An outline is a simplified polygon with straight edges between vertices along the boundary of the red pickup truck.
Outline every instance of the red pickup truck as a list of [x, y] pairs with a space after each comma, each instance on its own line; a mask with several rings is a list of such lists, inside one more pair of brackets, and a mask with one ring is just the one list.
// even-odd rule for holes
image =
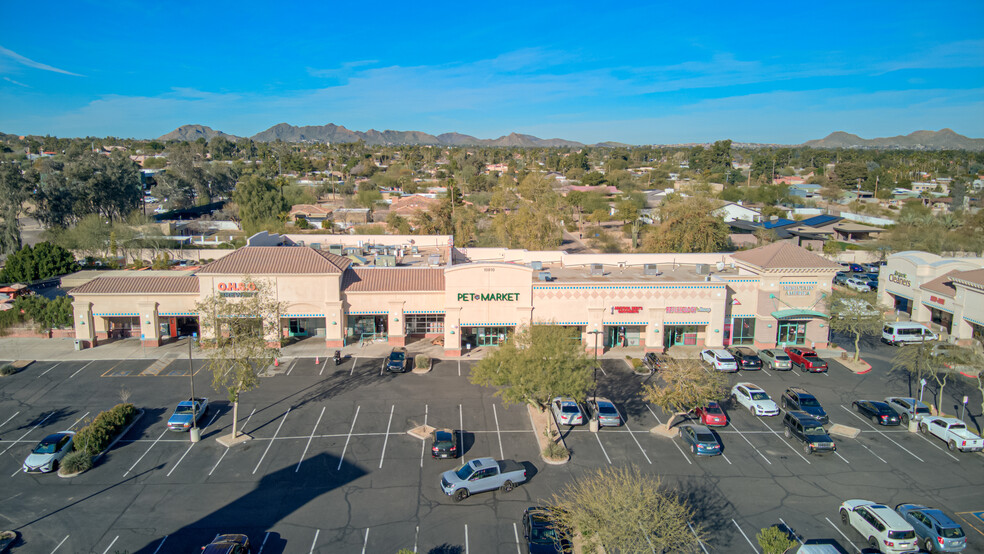
[[784, 350], [789, 357], [794, 368], [797, 367], [803, 372], [807, 371], [817, 373], [826, 372], [828, 369], [828, 365], [824, 360], [820, 359], [815, 351], [808, 349], [796, 347], [786, 347]]

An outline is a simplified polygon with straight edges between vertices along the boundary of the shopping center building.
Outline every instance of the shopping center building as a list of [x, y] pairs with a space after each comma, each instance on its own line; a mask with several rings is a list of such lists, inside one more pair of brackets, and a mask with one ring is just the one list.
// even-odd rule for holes
[[321, 337], [329, 349], [363, 341], [384, 340], [395, 346], [423, 338], [443, 343], [446, 356], [458, 356], [472, 348], [499, 344], [519, 327], [548, 324], [577, 328], [587, 352], [631, 347], [654, 351], [677, 345], [718, 347], [741, 343], [761, 348], [788, 345], [824, 348], [829, 340], [824, 301], [840, 265], [785, 241], [741, 252], [702, 254], [583, 254], [491, 248], [455, 248], [450, 236], [263, 235], [252, 236], [248, 245], [198, 268], [168, 276], [128, 275], [96, 278], [72, 290], [76, 336], [86, 348], [117, 337], [138, 336], [149, 347], [198, 331], [196, 305], [214, 294], [234, 298], [252, 293], [249, 281], [264, 281], [283, 307], [280, 319], [281, 337]]
[[966, 345], [975, 340], [984, 343], [984, 259], [975, 257], [957, 258], [946, 258], [926, 252], [908, 251], [889, 256], [879, 275], [880, 302], [910, 320], [926, 324], [939, 332], [945, 340]]

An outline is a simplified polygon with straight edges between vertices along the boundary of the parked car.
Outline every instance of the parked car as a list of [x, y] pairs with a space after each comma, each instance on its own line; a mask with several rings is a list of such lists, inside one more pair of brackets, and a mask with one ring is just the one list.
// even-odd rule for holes
[[750, 411], [753, 415], [764, 416], [775, 416], [779, 414], [779, 409], [776, 404], [763, 389], [751, 383], [738, 383], [732, 389], [732, 399], [736, 401]]
[[578, 403], [572, 398], [555, 397], [551, 404], [552, 411], [557, 420], [560, 425], [581, 425], [585, 424], [585, 417]]
[[763, 362], [763, 366], [769, 369], [786, 371], [792, 369], [792, 364], [788, 355], [781, 349], [767, 349], [759, 351], [759, 357]]
[[828, 364], [818, 356], [816, 352], [812, 350], [800, 347], [786, 347], [784, 350], [790, 360], [793, 367], [798, 367], [801, 371], [806, 372], [822, 373], [828, 371]]
[[733, 356], [724, 349], [706, 349], [701, 352], [701, 357], [702, 361], [710, 366], [710, 367], [719, 371], [734, 372], [738, 370], [737, 362]]
[[880, 273], [880, 268], [881, 266], [877, 263], [866, 263], [862, 264], [865, 270], [870, 274], [874, 274], [876, 275]]
[[457, 432], [449, 429], [435, 430], [434, 439], [432, 446], [432, 457], [444, 459], [449, 458], [457, 458], [459, 454], [458, 449], [458, 436]]
[[887, 344], [891, 345], [900, 346], [906, 344], [933, 341], [937, 340], [938, 336], [932, 331], [924, 325], [913, 322], [889, 322], [883, 327], [881, 340]]
[[927, 416], [932, 415], [928, 405], [914, 398], [906, 397], [886, 397], [884, 400], [899, 416], [902, 425], [908, 425], [909, 421], [918, 421]]
[[866, 283], [870, 290], [878, 290], [878, 279], [869, 277], [866, 281]]
[[799, 387], [791, 387], [786, 389], [781, 399], [781, 405], [784, 410], [794, 411], [796, 410], [804, 412], [815, 418], [819, 423], [824, 424], [829, 423], [829, 417], [815, 396], [804, 389]]
[[950, 450], [959, 450], [963, 452], [979, 452], [984, 450], [984, 440], [969, 430], [961, 420], [954, 418], [927, 416], [920, 421], [919, 428], [923, 434], [930, 434], [944, 441]]
[[762, 360], [753, 349], [745, 346], [734, 346], [726, 349], [735, 359], [740, 370], [758, 370], [762, 368]]
[[842, 523], [853, 528], [864, 537], [871, 548], [887, 554], [918, 552], [915, 530], [904, 518], [887, 506], [866, 500], [852, 499], [842, 503], [839, 510]]
[[202, 547], [202, 554], [249, 554], [251, 549], [248, 537], [242, 534], [225, 534], [217, 536], [207, 545]]
[[198, 422], [204, 417], [208, 410], [208, 398], [192, 398], [187, 401], [179, 402], [174, 411], [167, 421], [167, 428], [172, 431], [188, 431], [192, 426], [193, 421]]
[[525, 510], [523, 516], [523, 530], [528, 554], [565, 554], [573, 551], [569, 531], [560, 526], [548, 509], [539, 507], [530, 507]]
[[850, 272], [857, 273], [863, 272], [866, 270], [865, 269], [861, 264], [857, 263], [849, 263], [848, 266]]
[[899, 504], [895, 509], [913, 528], [923, 547], [927, 552], [961, 552], [967, 547], [966, 537], [960, 525], [955, 522], [940, 510], [916, 504]]
[[726, 413], [717, 402], [712, 401], [703, 407], [698, 407], [694, 412], [701, 424], [709, 426], [726, 426], [728, 422], [728, 418]]
[[652, 372], [658, 371], [661, 366], [662, 366], [662, 362], [659, 358], [656, 353], [651, 352], [645, 354], [643, 358], [643, 365]]
[[465, 463], [457, 469], [444, 472], [441, 479], [441, 486], [444, 493], [456, 501], [460, 501], [475, 493], [498, 489], [507, 493], [512, 491], [516, 485], [525, 482], [527, 478], [525, 468], [517, 462], [510, 460], [497, 461], [492, 457], [475, 459]]
[[407, 349], [404, 347], [394, 347], [384, 362], [384, 369], [388, 372], [406, 372], [408, 368], [407, 357]]
[[802, 442], [804, 453], [809, 454], [816, 452], [831, 452], [836, 451], [836, 444], [823, 427], [811, 414], [801, 411], [787, 411], [783, 417], [784, 433], [787, 438], [792, 438]]
[[849, 288], [858, 292], [870, 292], [871, 288], [868, 286], [866, 277], [863, 279], [859, 277], [851, 277], [846, 280], [846, 286]]
[[61, 461], [73, 448], [74, 431], [63, 431], [48, 435], [35, 446], [23, 463], [22, 469], [26, 473], [46, 473], [56, 471]]
[[851, 403], [854, 410], [864, 417], [870, 418], [873, 422], [883, 426], [896, 426], [900, 424], [900, 418], [896, 411], [885, 402], [868, 400], [858, 400]]
[[847, 280], [850, 278], [850, 274], [846, 272], [836, 272], [833, 282], [838, 285], [846, 285]]
[[606, 398], [600, 397], [589, 397], [586, 403], [588, 411], [591, 417], [597, 419], [600, 426], [620, 426], [622, 423], [622, 419], [618, 410], [612, 402]]
[[701, 456], [712, 456], [722, 454], [722, 447], [715, 434], [710, 429], [703, 425], [690, 424], [681, 426], [680, 431], [681, 437], [690, 445], [693, 454]]

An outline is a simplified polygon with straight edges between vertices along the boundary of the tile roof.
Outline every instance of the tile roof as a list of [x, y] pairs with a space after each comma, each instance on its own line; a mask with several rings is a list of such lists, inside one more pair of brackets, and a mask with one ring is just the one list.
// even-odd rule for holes
[[976, 269], [974, 270], [953, 272], [952, 276], [952, 280], [980, 288], [984, 288], [984, 269]]
[[842, 269], [840, 265], [826, 259], [803, 248], [787, 242], [774, 242], [774, 243], [757, 248], [732, 254], [732, 258], [763, 269]]
[[444, 291], [445, 287], [444, 268], [405, 268], [397, 267], [393, 268], [379, 267], [352, 267], [344, 273], [342, 288], [345, 292], [401, 292]]
[[202, 267], [196, 274], [231, 274], [250, 275], [273, 274], [340, 274], [352, 263], [347, 258], [308, 247], [284, 246], [257, 247], [243, 247], [224, 257]]
[[161, 277], [157, 276], [133, 276], [131, 277], [100, 277], [75, 288], [71, 292], [72, 296], [83, 294], [199, 294], [199, 278], [192, 276]]
[[947, 273], [941, 276], [926, 282], [921, 285], [920, 288], [938, 294], [942, 294], [951, 298], [955, 296], [956, 290], [951, 282], [954, 275], [961, 272], [955, 270]]

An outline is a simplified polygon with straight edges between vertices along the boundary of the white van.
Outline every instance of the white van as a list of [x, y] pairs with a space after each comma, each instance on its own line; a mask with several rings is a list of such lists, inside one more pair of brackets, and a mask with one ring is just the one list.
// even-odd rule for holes
[[898, 345], [938, 340], [938, 336], [928, 328], [920, 323], [910, 322], [890, 322], [885, 325], [882, 332], [882, 341], [890, 345]]

